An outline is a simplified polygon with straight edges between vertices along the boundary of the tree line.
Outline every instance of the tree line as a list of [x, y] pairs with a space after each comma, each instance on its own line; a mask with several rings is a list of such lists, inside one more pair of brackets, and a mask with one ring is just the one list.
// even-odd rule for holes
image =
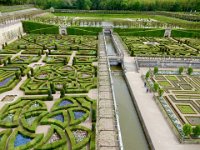
[[150, 0], [152, 1], [146, 0], [0, 0], [0, 4], [8, 5], [21, 4], [33, 4], [41, 7], [45, 9], [52, 7], [59, 9], [70, 9], [97, 10], [126, 10], [147, 11], [196, 11], [200, 11], [200, 0]]

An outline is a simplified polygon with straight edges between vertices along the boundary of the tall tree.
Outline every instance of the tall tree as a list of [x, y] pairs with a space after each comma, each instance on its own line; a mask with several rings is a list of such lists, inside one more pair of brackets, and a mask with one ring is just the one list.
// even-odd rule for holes
[[92, 2], [89, 0], [77, 0], [77, 5], [78, 9], [89, 10], [90, 10], [91, 6], [92, 6]]

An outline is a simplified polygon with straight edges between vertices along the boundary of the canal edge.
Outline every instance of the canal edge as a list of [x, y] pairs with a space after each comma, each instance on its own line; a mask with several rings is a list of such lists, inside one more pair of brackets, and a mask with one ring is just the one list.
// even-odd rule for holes
[[130, 94], [132, 98], [132, 103], [133, 101], [134, 106], [136, 109], [137, 114], [140, 122], [142, 126], [142, 129], [145, 135], [145, 137], [147, 141], [148, 145], [151, 150], [155, 150], [155, 148], [152, 141], [148, 130], [145, 123], [139, 108], [136, 99], [135, 101], [135, 97], [133, 93], [129, 82], [127, 78], [125, 73], [123, 71], [124, 78], [127, 84], [129, 91]]

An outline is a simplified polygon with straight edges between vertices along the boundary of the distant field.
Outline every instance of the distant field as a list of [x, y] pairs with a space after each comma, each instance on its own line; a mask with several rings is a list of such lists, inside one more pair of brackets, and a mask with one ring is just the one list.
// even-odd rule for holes
[[58, 16], [62, 16], [77, 17], [88, 17], [92, 18], [105, 19], [121, 18], [148, 18], [151, 16], [147, 14], [105, 14], [89, 13], [54, 13], [54, 15]]
[[200, 28], [200, 22], [193, 22], [184, 20], [171, 17], [169, 17], [158, 15], [153, 15], [145, 13], [143, 14], [140, 13], [136, 14], [137, 13], [131, 14], [108, 14], [90, 13], [54, 13], [54, 15], [59, 16], [77, 17], [81, 17], [87, 19], [94, 19], [107, 20], [122, 19], [126, 19], [131, 18], [129, 19], [136, 18], [149, 18], [162, 22], [166, 23], [175, 24], [183, 28], [198, 29]]

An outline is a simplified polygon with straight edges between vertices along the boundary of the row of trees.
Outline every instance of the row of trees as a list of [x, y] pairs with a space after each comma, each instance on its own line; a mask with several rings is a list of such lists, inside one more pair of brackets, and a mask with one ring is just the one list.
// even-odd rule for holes
[[41, 6], [45, 8], [48, 8], [53, 7], [62, 9], [63, 8], [71, 8], [84, 9], [88, 10], [91, 9], [100, 10], [98, 9], [107, 10], [138, 10], [151, 11], [155, 10], [180, 11], [200, 10], [200, 1], [198, 0], [175, 0], [177, 1], [171, 0], [164, 0], [166, 1], [160, 0], [154, 0], [150, 1], [146, 0], [139, 1], [141, 0], [44, 0], [0, 0], [1, 3], [6, 4], [12, 5], [13, 4], [33, 4]]
[[[153, 86], [153, 88], [154, 92], [158, 92], [158, 93], [161, 98], [164, 93], [164, 90], [161, 88], [160, 88], [159, 84], [155, 82]], [[193, 72], [193, 68], [191, 67], [190, 66], [187, 70], [188, 75], [191, 75]], [[158, 67], [154, 67], [153, 73], [154, 75], [158, 74], [159, 70]], [[182, 74], [184, 70], [184, 67], [179, 67], [178, 71], [180, 75], [181, 74]], [[145, 76], [146, 79], [148, 80], [149, 79], [151, 75], [150, 71], [148, 71]]]
[[[187, 71], [188, 75], [191, 75], [193, 72], [193, 68], [192, 67], [188, 67]], [[180, 75], [181, 74], [182, 74], [184, 70], [184, 67], [179, 67], [178, 71]], [[154, 67], [153, 74], [154, 72], [154, 75], [158, 74], [158, 70], [159, 71], [158, 67]], [[149, 78], [150, 76], [150, 72], [149, 70], [146, 74], [146, 78]]]

